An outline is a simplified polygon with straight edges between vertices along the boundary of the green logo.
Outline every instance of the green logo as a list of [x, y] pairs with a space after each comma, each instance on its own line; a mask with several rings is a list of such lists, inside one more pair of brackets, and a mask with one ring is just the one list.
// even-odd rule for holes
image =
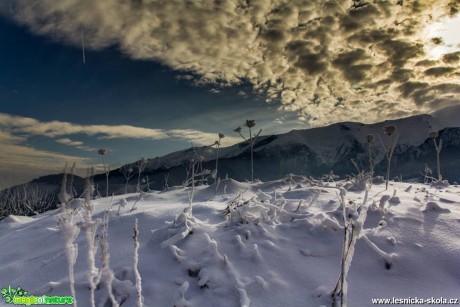
[[2, 288], [1, 291], [2, 296], [5, 300], [6, 303], [13, 303], [15, 297], [24, 297], [28, 292], [23, 290], [21, 287], [13, 288], [9, 284], [8, 288]]
[[8, 288], [2, 288], [1, 291], [2, 297], [6, 303], [17, 305], [24, 305], [28, 306], [33, 305], [69, 305], [73, 304], [74, 300], [72, 296], [45, 296], [47, 295], [37, 296], [31, 295], [27, 296], [28, 292], [23, 289], [19, 286], [15, 288], [10, 286], [9, 284]]

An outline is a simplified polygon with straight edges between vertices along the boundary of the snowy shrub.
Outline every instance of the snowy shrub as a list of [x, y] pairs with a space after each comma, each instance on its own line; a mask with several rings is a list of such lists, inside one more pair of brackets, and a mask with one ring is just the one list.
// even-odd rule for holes
[[53, 193], [50, 193], [46, 190], [30, 184], [24, 184], [22, 185], [5, 189], [0, 192], [0, 220], [1, 220], [9, 215], [15, 215], [28, 216], [40, 214], [54, 208], [55, 202], [55, 197]]
[[[392, 261], [396, 254], [389, 254], [383, 251], [366, 236], [367, 232], [364, 228], [364, 224], [366, 220], [369, 206], [367, 205], [368, 197], [368, 190], [366, 190], [363, 202], [358, 208], [354, 202], [349, 202], [350, 205], [347, 208], [345, 200], [346, 191], [342, 189], [339, 198], [343, 212], [342, 217], [344, 228], [343, 246], [342, 250], [341, 269], [341, 273], [334, 289], [331, 294], [333, 307], [347, 307], [347, 276], [354, 254], [356, 241], [359, 239], [363, 239], [379, 256], [383, 258], [386, 270], [392, 269]], [[380, 204], [380, 208], [382, 211], [386, 202], [390, 199], [390, 195], [383, 195]], [[388, 223], [382, 219], [379, 223], [379, 227], [386, 227]]]
[[268, 194], [263, 192], [259, 189], [257, 195], [257, 200], [261, 202], [268, 202], [270, 201], [272, 197]]
[[133, 210], [137, 209], [136, 204], [140, 201], [142, 201], [147, 194], [148, 193], [146, 193], [142, 191], [140, 191], [137, 197], [130, 210], [130, 212], [135, 211]]
[[195, 164], [196, 162], [195, 169], [196, 172], [195, 177], [197, 177], [194, 182], [198, 185], [203, 185], [208, 183], [208, 178], [209, 176], [213, 177], [213, 173], [211, 170], [203, 168], [203, 163], [205, 160], [204, 152], [207, 147], [205, 146], [201, 147], [201, 150], [202, 154], [198, 154], [196, 148], [192, 146], [192, 148], [195, 154]]
[[166, 190], [169, 188], [168, 181], [169, 177], [169, 173], [163, 175], [164, 177], [164, 182], [163, 189]]
[[205, 181], [205, 178], [206, 176], [211, 174], [211, 172], [209, 170], [203, 171], [203, 162], [205, 159], [206, 158], [202, 155], [196, 155], [196, 157], [197, 165], [196, 163], [197, 169], [198, 174], [199, 172], [200, 180], [196, 182], [199, 183], [202, 185], [206, 183], [207, 182], [207, 178]]
[[67, 259], [67, 265], [69, 278], [69, 282], [70, 292], [74, 299], [73, 306], [76, 307], [77, 303], [75, 287], [74, 267], [78, 254], [78, 244], [74, 242], [78, 236], [80, 231], [79, 227], [73, 224], [73, 214], [68, 210], [64, 209], [64, 213], [60, 216], [57, 219], [58, 228], [64, 240], [65, 250], [66, 255]]
[[103, 164], [103, 167], [106, 178], [106, 195], [104, 196], [108, 197], [109, 193], [109, 174], [111, 170], [111, 166], [106, 164], [105, 161], [104, 157], [107, 153], [107, 149], [103, 148], [102, 148], [98, 150], [98, 154], [101, 155], [102, 160]]
[[371, 174], [362, 172], [360, 173], [359, 173], [355, 176], [351, 178], [349, 182], [348, 182], [343, 186], [346, 190], [353, 191], [363, 191], [368, 190], [371, 184]]
[[102, 230], [101, 234], [96, 236], [99, 242], [101, 250], [101, 255], [102, 267], [97, 278], [96, 283], [98, 286], [102, 283], [105, 287], [107, 292], [105, 296], [100, 301], [106, 304], [111, 303], [111, 306], [117, 307], [119, 306], [116, 300], [112, 289], [115, 278], [114, 273], [110, 267], [110, 256], [108, 242], [107, 238], [108, 236], [109, 210], [105, 210], [102, 222]]
[[64, 239], [65, 249], [67, 260], [69, 279], [69, 285], [71, 294], [74, 298], [73, 305], [75, 307], [77, 306], [76, 293], [75, 289], [74, 266], [75, 265], [78, 253], [78, 245], [74, 243], [80, 231], [79, 227], [73, 223], [73, 218], [76, 211], [69, 208], [68, 203], [72, 197], [67, 192], [67, 163], [64, 168], [63, 177], [61, 184], [61, 188], [58, 197], [61, 203], [62, 214], [57, 217], [57, 224], [60, 232]]
[[384, 133], [388, 135], [388, 145], [385, 145], [383, 141], [379, 138], [381, 144], [384, 149], [385, 153], [385, 156], [387, 160], [387, 164], [386, 185], [386, 189], [388, 189], [388, 185], [389, 181], [391, 166], [391, 161], [396, 145], [399, 135], [397, 131], [397, 127], [393, 125], [389, 125], [391, 126], [387, 126], [383, 127]]
[[192, 216], [191, 212], [189, 208], [185, 208], [172, 222], [168, 222], [164, 227], [157, 229], [153, 231], [156, 237], [157, 237], [161, 240], [160, 246], [163, 248], [173, 245], [180, 241], [184, 239], [188, 236], [193, 233], [195, 227], [197, 227], [200, 222], [199, 220]]
[[120, 214], [121, 208], [123, 208], [127, 207], [128, 203], [127, 203], [126, 199], [122, 199], [119, 201], [119, 205], [117, 215], [119, 218]]
[[125, 188], [124, 193], [127, 194], [128, 192], [128, 186], [129, 180], [133, 177], [134, 173], [133, 167], [126, 165], [122, 167], [121, 167], [119, 171], [122, 173], [126, 181], [125, 184]]
[[430, 179], [434, 178], [430, 175], [432, 175], [432, 172], [431, 167], [430, 169], [426, 163], [425, 165], [424, 172], [423, 177], [424, 175], [424, 182], [425, 184], [429, 183]]
[[144, 170], [146, 167], [148, 163], [148, 160], [143, 157], [137, 162], [138, 177], [136, 189], [137, 192], [140, 192], [141, 190], [140, 186], [141, 182], [141, 175]]
[[[109, 210], [105, 211], [103, 220], [99, 219], [93, 220], [92, 216], [94, 210], [94, 206], [92, 202], [92, 194], [94, 190], [92, 186], [92, 172], [88, 171], [88, 175], [86, 179], [85, 186], [84, 199], [73, 199], [66, 205], [62, 206], [63, 213], [57, 218], [58, 229], [64, 238], [65, 248], [67, 259], [70, 289], [71, 294], [74, 299], [74, 307], [77, 307], [77, 302], [75, 288], [75, 279], [74, 268], [78, 254], [78, 245], [74, 243], [80, 232], [84, 232], [87, 246], [86, 260], [87, 264], [87, 272], [86, 276], [90, 293], [89, 296], [89, 306], [96, 307], [95, 291], [101, 289], [101, 285], [105, 286], [106, 292], [100, 297], [97, 306], [112, 306], [117, 307], [121, 305], [126, 298], [123, 290], [120, 286], [121, 282], [116, 279], [114, 273], [110, 268], [110, 257], [107, 239], [108, 233]], [[96, 266], [97, 243], [99, 243], [101, 248], [101, 255], [102, 268], [98, 269]], [[74, 216], [78, 213], [82, 220], [74, 224]], [[115, 298], [114, 287], [120, 298], [120, 305]], [[97, 229], [100, 224], [102, 224], [102, 232], [96, 235]], [[81, 208], [84, 210], [82, 215], [76, 211]], [[74, 203], [79, 205], [71, 205]]]
[[331, 295], [332, 297], [332, 306], [334, 307], [338, 306], [343, 307], [347, 307], [347, 291], [348, 287], [347, 282], [347, 276], [354, 254], [356, 241], [361, 234], [367, 214], [367, 207], [366, 205], [368, 197], [368, 192], [367, 190], [361, 207], [358, 214], [357, 208], [347, 208], [345, 200], [346, 190], [341, 189], [339, 198], [343, 212], [342, 217], [344, 228], [344, 232], [341, 265], [341, 273], [336, 285]]
[[366, 137], [366, 141], [367, 145], [369, 162], [369, 172], [371, 176], [371, 178], [373, 177], [374, 169], [373, 161], [372, 156], [371, 148], [373, 140], [374, 140], [374, 136], [372, 134], [368, 134]]
[[[295, 210], [291, 212], [286, 210], [287, 201], [283, 196], [275, 198], [260, 190], [256, 195], [247, 199], [243, 199], [244, 192], [240, 191], [236, 196], [228, 202], [224, 212], [228, 224], [238, 227], [242, 230], [248, 231], [250, 232], [243, 235], [247, 237], [250, 233], [259, 232], [265, 233], [263, 224], [270, 225], [271, 226], [282, 223], [288, 223], [298, 219], [303, 219], [310, 215], [303, 209], [301, 213], [299, 209], [300, 209], [302, 202], [300, 202]], [[312, 199], [309, 205], [304, 207], [307, 208], [318, 199], [321, 192], [315, 189]]]
[[444, 180], [440, 181], [434, 181], [430, 184], [432, 187], [440, 189], [443, 188], [449, 187], [450, 184], [449, 183], [447, 180]]
[[235, 197], [228, 202], [225, 209], [224, 210], [224, 216], [228, 219], [230, 218], [232, 211], [236, 209], [236, 208], [242, 204], [240, 204], [243, 194], [243, 193], [241, 190]]
[[340, 178], [339, 176], [334, 174], [333, 170], [330, 170], [328, 174], [324, 174], [321, 176], [321, 180], [328, 182], [334, 182]]
[[71, 197], [67, 192], [67, 164], [66, 162], [63, 172], [63, 178], [61, 184], [60, 191], [58, 195], [58, 198], [60, 202], [61, 206], [65, 206], [71, 198]]
[[241, 132], [241, 127], [234, 129], [234, 132], [238, 133], [249, 145], [250, 146], [251, 158], [251, 181], [254, 181], [254, 175], [253, 158], [253, 154], [254, 144], [256, 143], [257, 139], [260, 134], [262, 130], [261, 128], [258, 133], [253, 136], [251, 128], [255, 127], [255, 120], [246, 120], [246, 123], [243, 125], [248, 128], [249, 132], [249, 138], [244, 137], [242, 133]]
[[385, 208], [385, 205], [391, 197], [390, 195], [383, 195], [380, 200], [379, 203], [378, 209], [382, 212], [384, 212]]
[[438, 139], [439, 133], [436, 131], [434, 131], [429, 133], [429, 138], [432, 139], [435, 147], [436, 152], [437, 164], [437, 179], [438, 181], [442, 181], [442, 177], [440, 169], [440, 153], [442, 149], [442, 144], [443, 146], [442, 140], [436, 141], [437, 137]]
[[[189, 198], [189, 211], [191, 215], [192, 213], [192, 208], [193, 200], [195, 189], [195, 178], [193, 175], [192, 180], [192, 185]], [[194, 173], [194, 169], [192, 166], [192, 174]]]
[[197, 155], [197, 159], [190, 159], [189, 161], [189, 165], [186, 169], [186, 178], [184, 182], [183, 181], [183, 186], [186, 187], [191, 186], [193, 182], [193, 186], [200, 184], [202, 185], [207, 183], [208, 178], [212, 173], [211, 171], [207, 169], [203, 169], [202, 164], [203, 159], [204, 161], [204, 157], [202, 156]]
[[219, 151], [221, 143], [221, 139], [225, 137], [225, 135], [221, 133], [218, 134], [218, 140], [212, 145], [217, 147], [216, 156], [216, 164], [215, 169], [212, 173], [212, 177], [216, 180], [213, 181], [216, 183], [218, 179], [218, 167]]
[[73, 182], [74, 180], [74, 176], [76, 163], [74, 162], [71, 167], [70, 174], [71, 174], [69, 188], [69, 194], [72, 198], [75, 197]]
[[88, 267], [87, 276], [88, 283], [90, 290], [90, 306], [95, 307], [95, 295], [96, 283], [95, 281], [99, 273], [95, 263], [95, 256], [97, 249], [96, 240], [96, 232], [98, 227], [101, 222], [100, 219], [93, 220], [92, 216], [94, 211], [94, 205], [92, 202], [92, 187], [91, 176], [87, 176], [85, 183], [85, 197], [83, 221], [76, 223], [80, 230], [84, 231], [87, 245], [87, 263]]

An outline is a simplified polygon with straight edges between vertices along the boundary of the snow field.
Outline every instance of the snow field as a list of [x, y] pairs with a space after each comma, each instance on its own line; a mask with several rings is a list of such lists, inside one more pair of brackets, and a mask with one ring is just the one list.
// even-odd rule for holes
[[[136, 306], [136, 276], [133, 265], [134, 248], [133, 229], [137, 218], [139, 233], [138, 268], [142, 282], [143, 306], [331, 306], [330, 294], [339, 279], [343, 237], [342, 208], [338, 196], [342, 182], [318, 186], [302, 176], [291, 176], [277, 181], [247, 183], [223, 180], [217, 185], [196, 187], [192, 212], [187, 210], [190, 189], [174, 187], [168, 190], [146, 193], [140, 198], [136, 193], [94, 200], [93, 221], [104, 220], [105, 210], [109, 210], [107, 239], [110, 256], [110, 269], [113, 273], [112, 290], [115, 300], [123, 306]], [[456, 185], [438, 189], [422, 184], [392, 183], [386, 192], [383, 185], [375, 185], [370, 189], [367, 202], [363, 205], [365, 195], [364, 191], [348, 191], [344, 197], [348, 216], [357, 221], [361, 211], [366, 209], [367, 217], [358, 234], [348, 276], [348, 306], [371, 306], [371, 298], [412, 297], [459, 297], [460, 279], [460, 190]], [[63, 209], [58, 209], [33, 217], [10, 216], [0, 222], [0, 287], [19, 286], [35, 295], [70, 295], [68, 265], [63, 235], [56, 222]], [[84, 231], [79, 231], [74, 241], [78, 252], [74, 268], [77, 306], [91, 306], [86, 256], [88, 249]], [[95, 306], [111, 306], [107, 286], [111, 271], [102, 270], [101, 247], [95, 244], [96, 275], [104, 272], [95, 290]], [[84, 213], [80, 211], [74, 217], [73, 224], [83, 220]], [[96, 234], [101, 234], [103, 226], [99, 226]], [[77, 210], [78, 200], [71, 210]]]

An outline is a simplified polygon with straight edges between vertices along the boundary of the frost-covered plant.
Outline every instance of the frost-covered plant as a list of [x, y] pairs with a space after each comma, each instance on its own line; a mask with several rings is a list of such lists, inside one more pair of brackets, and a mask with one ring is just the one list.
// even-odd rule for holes
[[60, 191], [58, 195], [58, 198], [60, 202], [61, 206], [65, 206], [71, 198], [71, 197], [67, 192], [67, 164], [66, 162], [63, 172], [63, 176], [61, 184]]
[[85, 181], [84, 206], [85, 211], [84, 212], [83, 221], [76, 224], [85, 232], [85, 236], [87, 245], [87, 266], [88, 264], [87, 278], [90, 290], [90, 306], [95, 307], [95, 293], [96, 285], [95, 280], [99, 274], [99, 272], [96, 266], [95, 261], [96, 248], [95, 241], [96, 233], [98, 226], [101, 222], [101, 219], [93, 220], [92, 217], [94, 209], [94, 205], [92, 202], [92, 196], [93, 186], [92, 181], [93, 171], [92, 169], [88, 171], [88, 175]]
[[120, 211], [122, 207], [123, 208], [127, 207], [128, 203], [127, 203], [126, 199], [121, 199], [119, 202], [118, 212], [117, 213], [117, 217], [121, 216], [120, 215]]
[[189, 235], [193, 233], [193, 229], [198, 221], [194, 216], [193, 218], [190, 208], [186, 208], [177, 216], [176, 216], [172, 222], [166, 222], [168, 224], [159, 229], [155, 230], [155, 233], [167, 233], [167, 238], [159, 245], [163, 248], [170, 246], [185, 238]]
[[228, 202], [226, 207], [224, 210], [224, 215], [226, 219], [230, 219], [231, 218], [231, 214], [238, 206], [239, 208], [242, 198], [244, 192], [243, 191], [239, 191], [239, 192], [236, 197], [235, 197]]
[[429, 138], [432, 139], [436, 150], [437, 164], [437, 179], [438, 181], [442, 181], [442, 177], [440, 169], [440, 151], [441, 153], [443, 143], [441, 138], [437, 143], [436, 139], [438, 138], [439, 134], [437, 131], [433, 131], [429, 133]]
[[190, 163], [191, 163], [191, 165], [192, 171], [191, 169], [192, 176], [191, 180], [192, 188], [190, 193], [189, 202], [189, 209], [190, 215], [192, 212], [192, 206], [194, 193], [195, 187], [195, 168], [196, 162], [192, 159]]
[[[185, 180], [183, 183], [183, 187], [188, 187], [191, 183], [192, 178], [194, 178], [196, 173], [192, 172], [192, 166], [195, 162], [194, 158], [189, 160], [189, 165], [185, 167], [186, 174], [185, 179]], [[196, 168], [193, 168], [193, 172], [195, 169]]]
[[74, 189], [74, 184], [73, 186], [74, 179], [74, 175], [76, 164], [75, 162], [74, 162], [71, 167], [70, 172], [71, 175], [70, 179], [69, 190], [69, 195], [73, 198], [75, 196]]
[[150, 186], [150, 182], [148, 174], [146, 177], [147, 189], [148, 192], [151, 192]]
[[254, 181], [254, 177], [253, 156], [253, 152], [254, 146], [260, 133], [261, 133], [262, 129], [260, 129], [258, 133], [253, 136], [252, 133], [252, 128], [255, 127], [255, 120], [246, 120], [246, 123], [243, 125], [248, 128], [249, 132], [249, 138], [244, 137], [242, 133], [241, 132], [242, 128], [240, 127], [239, 127], [233, 130], [237, 133], [250, 145], [251, 161], [251, 181]]
[[74, 299], [73, 302], [73, 306], [76, 307], [77, 305], [75, 286], [74, 271], [74, 265], [75, 265], [78, 253], [78, 245], [74, 242], [78, 236], [80, 230], [78, 226], [73, 223], [73, 216], [76, 212], [70, 210], [67, 205], [71, 198], [66, 189], [67, 187], [67, 163], [64, 169], [60, 192], [58, 196], [61, 203], [61, 207], [63, 212], [57, 219], [58, 228], [64, 239], [65, 243], [65, 248], [67, 260], [69, 279], [70, 292]]
[[333, 170], [330, 170], [329, 173], [325, 174], [324, 173], [321, 177], [321, 180], [328, 182], [334, 182], [339, 179], [339, 176], [334, 174]]
[[424, 183], [426, 184], [428, 183], [430, 178], [431, 178], [432, 172], [431, 167], [430, 169], [426, 163], [425, 165], [424, 172], [423, 176], [424, 174]]
[[108, 197], [109, 193], [109, 174], [111, 170], [109, 164], [108, 166], [105, 162], [104, 156], [107, 154], [107, 150], [106, 148], [102, 148], [98, 150], [98, 154], [101, 155], [102, 160], [103, 164], [103, 167], [106, 178], [106, 197]]
[[141, 175], [142, 173], [145, 169], [148, 163], [148, 161], [146, 158], [142, 157], [141, 157], [139, 161], [137, 163], [138, 177], [136, 191], [139, 192], [141, 191], [140, 185], [141, 183]]
[[25, 184], [19, 186], [8, 188], [0, 191], [0, 220], [9, 215], [21, 215], [25, 216], [36, 215], [50, 209], [55, 203], [55, 197], [54, 193], [50, 193], [45, 189], [39, 188], [41, 187], [31, 184]]
[[203, 163], [203, 162], [205, 159], [206, 158], [202, 155], [198, 155], [195, 151], [196, 157], [196, 162], [197, 160], [196, 166], [197, 166], [196, 170], [198, 173], [200, 177], [200, 179], [201, 185], [205, 184], [206, 173], [211, 174], [211, 172], [209, 171], [204, 172]]
[[132, 208], [131, 206], [130, 212], [135, 211], [133, 210], [137, 209], [136, 205], [138, 202], [143, 200], [146, 195], [146, 193], [142, 191], [140, 192], [139, 192], [138, 196], [135, 202], [134, 201]]
[[70, 292], [73, 298], [73, 306], [76, 307], [77, 305], [75, 286], [74, 269], [78, 253], [78, 244], [74, 242], [78, 236], [80, 231], [79, 227], [73, 224], [73, 213], [70, 212], [70, 210], [64, 208], [64, 213], [58, 217], [57, 222], [59, 230], [64, 239], [65, 249], [67, 260], [68, 273], [69, 277], [69, 282]]
[[371, 176], [371, 178], [373, 177], [374, 169], [373, 161], [372, 156], [371, 148], [373, 140], [374, 140], [374, 136], [372, 134], [368, 134], [366, 137], [366, 141], [368, 149], [369, 167], [369, 172]]
[[108, 299], [111, 303], [111, 306], [118, 307], [119, 305], [115, 299], [112, 289], [112, 285], [115, 278], [113, 271], [110, 268], [110, 256], [108, 242], [107, 238], [108, 234], [109, 210], [105, 210], [104, 217], [102, 223], [102, 230], [101, 234], [97, 237], [101, 247], [101, 254], [102, 268], [100, 271], [96, 284], [99, 284], [103, 279], [107, 292]]
[[142, 307], [143, 306], [142, 295], [142, 282], [140, 274], [138, 268], [138, 263], [139, 257], [138, 252], [139, 246], [138, 233], [139, 235], [138, 226], [138, 220], [136, 217], [135, 221], [134, 232], [133, 236], [134, 244], [134, 271], [136, 284], [135, 284], [137, 296], [137, 305], [138, 307]]
[[202, 162], [204, 159], [204, 157], [196, 154], [196, 159], [190, 159], [189, 161], [189, 165], [186, 169], [186, 178], [184, 182], [183, 183], [183, 187], [187, 187], [191, 185], [193, 180], [194, 184], [195, 185], [200, 184], [202, 185], [207, 183], [208, 177], [209, 176], [211, 175], [211, 171], [202, 167], [202, 163], [200, 166], [200, 161]]
[[212, 174], [212, 175], [215, 180], [214, 182], [216, 183], [218, 179], [218, 167], [219, 151], [221, 143], [221, 139], [225, 137], [225, 135], [221, 133], [219, 133], [218, 136], [219, 139], [213, 144], [217, 147], [216, 156], [216, 163], [215, 170]]
[[380, 137], [379, 138], [381, 144], [384, 149], [386, 158], [388, 163], [387, 165], [386, 184], [386, 190], [388, 189], [388, 185], [389, 181], [391, 166], [391, 161], [396, 145], [399, 135], [397, 131], [397, 127], [393, 125], [389, 125], [391, 126], [387, 126], [383, 127], [384, 133], [388, 135], [388, 145], [385, 145], [383, 141], [382, 141]]
[[365, 173], [363, 170], [356, 175], [350, 177], [349, 182], [347, 182], [344, 186], [345, 189], [351, 191], [363, 191], [368, 189], [371, 185], [372, 179], [369, 173]]
[[168, 173], [163, 175], [164, 177], [164, 187], [163, 185], [164, 190], [167, 190], [169, 187], [168, 182], [169, 176], [170, 174]]
[[339, 198], [342, 209], [342, 216], [344, 227], [344, 232], [341, 265], [341, 273], [332, 294], [332, 307], [347, 307], [347, 276], [354, 254], [356, 240], [360, 237], [367, 214], [367, 207], [365, 207], [368, 197], [368, 190], [366, 190], [365, 196], [361, 208], [347, 207], [345, 200], [346, 190], [341, 189]]
[[134, 171], [132, 167], [127, 165], [126, 165], [122, 167], [121, 166], [120, 171], [123, 175], [126, 181], [125, 184], [125, 192], [123, 193], [127, 194], [128, 187], [129, 181], [133, 176], [134, 175]]
[[202, 185], [207, 184], [209, 176], [213, 176], [212, 171], [203, 167], [203, 163], [205, 160], [204, 152], [207, 147], [209, 147], [210, 146], [205, 146], [201, 147], [201, 153], [203, 154], [199, 154], [196, 149], [192, 143], [192, 148], [194, 152], [195, 156], [194, 160], [195, 162], [195, 176], [201, 178], [198, 180], [195, 179], [195, 183], [198, 184]]
[[[332, 307], [347, 307], [347, 276], [354, 254], [356, 241], [359, 239], [363, 239], [379, 256], [383, 258], [386, 270], [391, 269], [393, 259], [396, 254], [389, 254], [383, 251], [367, 237], [364, 227], [369, 206], [367, 205], [368, 197], [368, 190], [366, 190], [362, 205], [358, 207], [353, 201], [345, 202], [346, 191], [341, 189], [339, 199], [341, 206], [344, 231], [341, 265], [341, 273], [334, 289], [331, 294], [332, 300]], [[394, 194], [392, 199], [389, 195], [383, 195], [380, 201], [380, 206], [375, 210], [380, 210], [384, 212], [385, 203], [391, 199], [397, 200]], [[386, 221], [381, 221], [378, 227], [386, 227]]]

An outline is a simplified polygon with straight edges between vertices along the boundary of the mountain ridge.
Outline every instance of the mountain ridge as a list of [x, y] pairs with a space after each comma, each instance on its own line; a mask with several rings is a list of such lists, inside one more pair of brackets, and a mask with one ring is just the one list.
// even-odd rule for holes
[[[376, 175], [383, 175], [386, 169], [386, 160], [381, 142], [387, 143], [387, 137], [383, 132], [383, 126], [394, 125], [398, 127], [399, 137], [392, 164], [391, 178], [402, 175], [405, 180], [421, 179], [420, 172], [424, 170], [426, 164], [435, 170], [435, 152], [432, 140], [428, 139], [428, 132], [439, 131], [439, 137], [444, 141], [444, 148], [441, 152], [441, 169], [445, 179], [452, 181], [460, 181], [460, 128], [456, 127], [445, 127], [446, 123], [442, 119], [426, 114], [395, 120], [387, 120], [380, 123], [368, 124], [353, 122], [345, 122], [317, 128], [292, 130], [286, 133], [275, 135], [266, 135], [259, 137], [254, 146], [254, 177], [263, 180], [270, 180], [284, 176], [290, 173], [318, 177], [331, 171], [342, 177], [358, 172], [351, 161], [353, 159], [361, 170], [369, 171], [367, 147], [365, 138], [367, 134], [374, 134], [372, 152]], [[204, 156], [203, 167], [210, 170], [215, 168], [217, 149], [209, 146], [203, 146], [172, 152], [164, 156], [147, 159], [148, 164], [141, 176], [145, 182], [141, 185], [142, 189], [161, 189], [167, 186], [181, 185], [185, 180], [186, 172], [190, 159], [195, 159], [199, 156]], [[246, 141], [219, 149], [218, 177], [222, 178], [229, 177], [238, 180], [250, 179], [250, 150]], [[133, 162], [111, 171], [109, 178], [110, 193], [123, 193], [126, 181], [120, 171], [121, 167], [132, 167], [135, 173], [137, 162]], [[44, 184], [51, 190], [50, 185], [45, 179], [54, 178], [52, 185], [56, 185], [56, 178], [63, 178], [61, 173], [32, 180], [29, 184], [37, 185]], [[105, 191], [105, 174], [94, 175], [94, 180], [97, 190]], [[129, 183], [129, 191], [134, 193], [137, 180], [135, 175]], [[77, 190], [81, 190], [82, 179], [77, 178]]]

